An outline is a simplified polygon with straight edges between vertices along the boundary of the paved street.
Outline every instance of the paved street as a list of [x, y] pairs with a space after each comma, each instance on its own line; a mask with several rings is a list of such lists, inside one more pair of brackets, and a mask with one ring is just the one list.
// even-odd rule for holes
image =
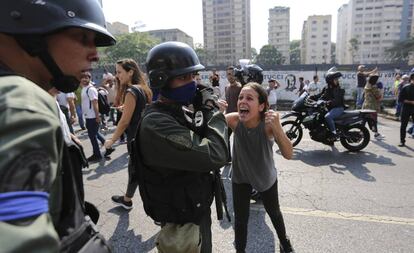
[[[379, 117], [379, 131], [387, 137], [382, 140], [372, 140], [362, 153], [349, 153], [338, 143], [331, 147], [312, 141], [307, 134], [301, 142], [294, 150], [294, 158], [289, 161], [283, 159], [277, 149], [274, 156], [278, 170], [280, 201], [288, 233], [297, 253], [330, 252], [370, 252], [374, 253], [403, 252], [414, 253], [414, 165], [414, 138], [407, 137], [407, 147], [399, 148], [399, 122]], [[86, 191], [86, 199], [96, 204], [102, 214], [98, 224], [101, 231], [113, 246], [114, 252], [157, 252], [154, 243], [158, 228], [144, 213], [138, 192], [134, 198], [135, 208], [129, 212], [119, 207], [115, 207], [109, 198], [115, 194], [123, 194], [126, 189], [127, 179], [127, 162], [126, 145], [118, 145], [111, 160], [93, 164], [83, 172]], [[253, 204], [251, 208], [247, 252], [278, 252], [278, 243], [275, 231], [261, 204]], [[217, 221], [213, 203], [213, 252], [234, 252], [233, 245], [234, 238], [232, 224], [226, 221]], [[227, 176], [229, 168], [224, 168], [223, 175], [228, 195], [230, 212], [232, 212], [231, 195], [231, 184]], [[87, 156], [91, 155], [91, 147], [86, 132], [81, 137]], [[111, 134], [113, 129], [109, 130], [107, 136]]]

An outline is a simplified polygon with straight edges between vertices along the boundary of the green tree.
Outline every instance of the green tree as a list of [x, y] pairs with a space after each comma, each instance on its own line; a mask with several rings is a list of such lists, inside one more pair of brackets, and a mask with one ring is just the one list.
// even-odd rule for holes
[[255, 48], [251, 48], [251, 58], [253, 62], [254, 62], [258, 54], [256, 49]]
[[154, 46], [160, 42], [156, 39], [148, 35], [148, 33], [142, 32], [132, 32], [134, 33], [123, 34], [116, 37], [117, 41], [116, 45], [111, 47], [107, 47], [100, 50], [101, 57], [100, 64], [103, 65], [109, 65], [113, 64], [118, 60], [125, 58], [131, 58], [135, 60], [139, 64], [144, 64], [149, 50]]
[[289, 51], [290, 57], [290, 64], [295, 65], [295, 64], [299, 64], [301, 63], [300, 50], [300, 40], [294, 40], [290, 42], [290, 47]]
[[349, 50], [351, 53], [352, 59], [352, 63], [355, 63], [355, 58], [358, 52], [359, 48], [359, 45], [360, 43], [357, 38], [353, 38], [349, 40]]
[[412, 38], [401, 41], [394, 42], [393, 46], [385, 50], [385, 53], [390, 62], [403, 62], [407, 63], [408, 62], [409, 54], [413, 52], [414, 50], [414, 37], [412, 37]]
[[214, 62], [215, 56], [214, 58], [213, 53], [210, 52], [204, 48], [202, 44], [196, 44], [194, 49], [202, 65], [203, 65], [207, 67], [211, 62]]
[[278, 65], [283, 64], [285, 60], [281, 53], [273, 46], [271, 45], [265, 45], [260, 49], [260, 53], [257, 55], [256, 59], [256, 63], [262, 66], [270, 67], [274, 65]]

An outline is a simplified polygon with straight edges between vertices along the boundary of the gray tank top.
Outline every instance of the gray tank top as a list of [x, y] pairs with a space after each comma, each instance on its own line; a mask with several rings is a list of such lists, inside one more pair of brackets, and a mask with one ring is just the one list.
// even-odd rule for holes
[[263, 120], [256, 128], [249, 129], [244, 126], [240, 121], [234, 130], [233, 149], [233, 158], [232, 163], [233, 169], [232, 182], [239, 184], [246, 183], [251, 185], [255, 189], [260, 192], [268, 190], [275, 182], [277, 178], [277, 173], [273, 158], [273, 152], [272, 148], [274, 141], [268, 138], [265, 132], [265, 124]]

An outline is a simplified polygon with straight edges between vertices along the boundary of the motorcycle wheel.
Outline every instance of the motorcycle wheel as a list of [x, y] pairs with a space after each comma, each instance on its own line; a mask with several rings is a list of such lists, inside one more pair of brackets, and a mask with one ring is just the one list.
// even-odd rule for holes
[[365, 126], [361, 125], [357, 125], [349, 127], [345, 130], [343, 136], [340, 137], [340, 141], [343, 146], [350, 151], [354, 152], [359, 151], [366, 147], [368, 144], [370, 140], [370, 135], [369, 131]]
[[285, 133], [291, 142], [293, 147], [295, 147], [301, 140], [303, 135], [303, 131], [300, 125], [299, 125], [294, 121], [285, 121], [281, 124], [284, 131]]

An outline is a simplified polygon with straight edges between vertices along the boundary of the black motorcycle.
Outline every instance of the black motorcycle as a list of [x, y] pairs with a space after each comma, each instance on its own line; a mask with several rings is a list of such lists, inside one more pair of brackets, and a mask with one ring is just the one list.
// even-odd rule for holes
[[325, 101], [320, 100], [318, 101], [311, 100], [309, 96], [305, 91], [294, 103], [292, 107], [292, 111], [287, 113], [280, 118], [283, 119], [290, 119], [282, 122], [282, 126], [287, 136], [291, 141], [293, 146], [298, 145], [303, 136], [303, 128], [309, 129], [309, 133], [312, 140], [328, 145], [333, 145], [335, 141], [340, 141], [343, 146], [350, 151], [359, 151], [366, 147], [370, 140], [370, 133], [366, 124], [370, 127], [374, 126], [377, 119], [377, 112], [373, 110], [358, 110], [346, 111], [339, 117], [335, 119], [335, 123], [337, 136], [334, 136], [329, 130], [325, 120], [325, 116], [328, 111]]

